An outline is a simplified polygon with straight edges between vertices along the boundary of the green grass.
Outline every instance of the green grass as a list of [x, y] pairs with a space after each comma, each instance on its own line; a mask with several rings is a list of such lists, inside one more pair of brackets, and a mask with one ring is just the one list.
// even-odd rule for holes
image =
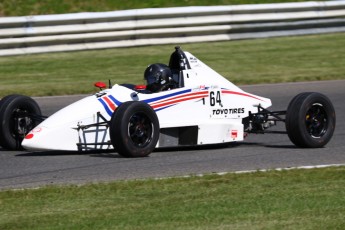
[[123, 181], [105, 184], [77, 186], [47, 187], [37, 189], [0, 192], [0, 229], [140, 229], [342, 229], [345, 225], [345, 166], [321, 169], [260, 172], [245, 174], [210, 175], [202, 177], [180, 178], [156, 180]]
[[[334, 34], [277, 38], [206, 43], [182, 44], [183, 49], [189, 51], [212, 68], [236, 84], [249, 84], [306, 81], [324, 80], [345, 79], [345, 53], [343, 47], [345, 47], [345, 33]], [[143, 73], [148, 64], [159, 62], [168, 63], [170, 55], [174, 49], [174, 45], [164, 45], [160, 46], [152, 46], [77, 52], [54, 53], [6, 57], [0, 57], [0, 97], [12, 93], [19, 93], [33, 96], [93, 93], [97, 90], [92, 86], [94, 82], [111, 80], [115, 83], [143, 83]]]
[[156, 0], [148, 0], [144, 1], [140, 0], [120, 1], [108, 0], [87, 1], [75, 0], [43, 0], [0, 0], [0, 16], [23, 16], [28, 15], [51, 14], [73, 13], [78, 12], [96, 12], [120, 10], [132, 9], [147, 8], [169, 7], [186, 6], [197, 6], [220, 5], [250, 4], [265, 3], [294, 2], [301, 2], [305, 0], [211, 0], [176, 0], [172, 1]]

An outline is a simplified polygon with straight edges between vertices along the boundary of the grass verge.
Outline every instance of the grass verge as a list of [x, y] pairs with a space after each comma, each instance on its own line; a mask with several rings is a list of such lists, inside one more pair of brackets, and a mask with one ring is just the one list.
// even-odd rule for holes
[[[190, 52], [221, 74], [236, 84], [250, 84], [323, 80], [345, 79], [345, 66], [343, 62], [345, 55], [341, 47], [345, 47], [345, 33], [333, 34], [249, 40], [222, 42], [186, 44], [181, 45], [183, 49]], [[148, 64], [159, 62], [168, 63], [170, 55], [174, 49], [174, 45], [138, 47], [76, 52], [54, 53], [34, 55], [6, 57], [0, 57], [0, 97], [13, 93], [19, 93], [34, 96], [79, 94], [96, 92], [92, 84], [97, 81], [106, 81], [110, 79], [115, 83], [143, 83], [143, 73]]]
[[320, 169], [259, 172], [244, 174], [210, 175], [201, 177], [179, 178], [156, 180], [130, 181], [122, 181], [108, 184], [56, 187], [46, 187], [33, 190], [5, 191], [0, 191], [0, 229], [152, 229], [342, 229], [345, 224], [345, 166]]

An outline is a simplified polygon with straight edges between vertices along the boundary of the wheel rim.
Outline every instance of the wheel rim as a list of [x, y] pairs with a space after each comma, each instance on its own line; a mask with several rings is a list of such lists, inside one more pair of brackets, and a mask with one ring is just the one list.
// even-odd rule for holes
[[323, 136], [326, 133], [327, 129], [327, 114], [324, 108], [321, 104], [317, 103], [314, 103], [308, 110], [306, 114], [306, 124], [307, 132], [314, 138], [319, 138]]
[[142, 113], [136, 113], [130, 117], [128, 125], [128, 135], [135, 146], [142, 148], [146, 146], [151, 142], [153, 135], [153, 124], [151, 120], [146, 114]]

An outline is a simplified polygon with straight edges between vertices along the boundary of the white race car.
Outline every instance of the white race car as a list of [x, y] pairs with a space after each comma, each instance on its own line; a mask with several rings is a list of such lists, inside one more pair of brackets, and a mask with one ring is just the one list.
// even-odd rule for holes
[[64, 108], [47, 118], [41, 115], [40, 109], [36, 102], [29, 97], [20, 95], [10, 95], [3, 98], [0, 102], [0, 144], [3, 148], [12, 150], [25, 149], [32, 151], [53, 150], [81, 151], [114, 149], [121, 155], [127, 157], [141, 157], [149, 155], [155, 148], [169, 147], [207, 145], [242, 141], [248, 133], [266, 133], [268, 128], [280, 121], [286, 123], [286, 132], [291, 140], [296, 146], [306, 148], [315, 148], [322, 147], [328, 143], [332, 136], [335, 128], [335, 112], [332, 104], [328, 98], [320, 93], [310, 92], [299, 94], [292, 99], [286, 111], [270, 111], [266, 109], [272, 105], [270, 99], [245, 92], [223, 77], [190, 53], [182, 51], [179, 47], [175, 47], [175, 51], [171, 55], [169, 65], [155, 64], [149, 66], [145, 72], [145, 78], [148, 82], [147, 87], [127, 84], [111, 86], [110, 82], [107, 90], [105, 83], [95, 83], [97, 87], [101, 88], [100, 92], [76, 102]]

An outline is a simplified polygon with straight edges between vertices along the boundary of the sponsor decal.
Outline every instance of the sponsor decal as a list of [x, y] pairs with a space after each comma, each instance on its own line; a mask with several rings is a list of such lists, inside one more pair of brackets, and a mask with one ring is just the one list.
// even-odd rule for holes
[[192, 56], [189, 58], [189, 62], [192, 63], [197, 63], [198, 61], [198, 59], [196, 57]]
[[37, 133], [42, 131], [42, 128], [40, 127], [36, 127], [38, 128], [34, 128], [31, 132], [32, 133]]
[[212, 114], [215, 115], [221, 115], [225, 114], [223, 115], [232, 114], [241, 114], [245, 112], [245, 108], [231, 108], [227, 109], [216, 109], [212, 110]]
[[38, 128], [35, 128], [28, 133], [25, 137], [25, 139], [32, 139], [34, 137], [34, 133], [38, 133], [42, 131], [42, 128], [40, 127], [36, 127]]
[[204, 85], [203, 85], [198, 86], [200, 87], [192, 88], [192, 92], [198, 91], [202, 91], [207, 89], [209, 88]]
[[238, 130], [231, 130], [231, 138], [236, 139], [238, 135]]

